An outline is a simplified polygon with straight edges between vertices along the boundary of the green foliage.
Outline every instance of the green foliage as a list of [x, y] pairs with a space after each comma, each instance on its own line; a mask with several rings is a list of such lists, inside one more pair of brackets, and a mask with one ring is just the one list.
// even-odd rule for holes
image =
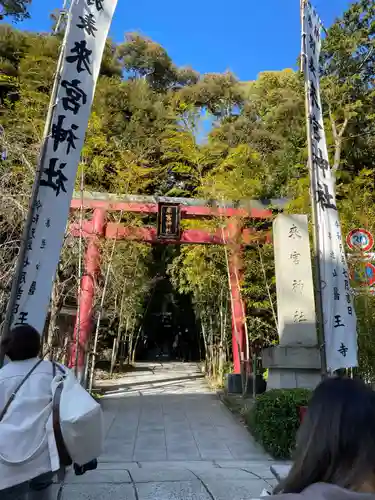
[[168, 270], [170, 275], [172, 284], [179, 293], [191, 295], [196, 317], [200, 325], [206, 352], [206, 361], [208, 374], [222, 380], [229, 355], [228, 349], [231, 335], [231, 310], [229, 296], [226, 262], [224, 248], [217, 246], [203, 246], [194, 245], [181, 248], [180, 254], [174, 259]]
[[193, 84], [186, 87], [180, 91], [178, 97], [187, 103], [192, 104], [200, 108], [206, 109], [214, 116], [218, 118], [231, 117], [235, 106], [241, 106], [243, 103], [243, 97], [239, 83], [235, 76], [228, 72], [223, 74], [207, 74]]
[[307, 405], [311, 395], [311, 391], [304, 389], [273, 389], [257, 397], [255, 403], [246, 415], [246, 420], [254, 437], [261, 443], [265, 450], [275, 458], [280, 459], [290, 459], [295, 445], [296, 433], [300, 424], [299, 417], [299, 407]]
[[117, 51], [119, 60], [122, 61], [124, 68], [132, 78], [145, 78], [151, 88], [157, 91], [164, 91], [170, 89], [174, 89], [195, 83], [198, 80], [199, 76], [196, 72], [189, 68], [180, 69], [175, 66], [164, 48], [151, 40], [136, 33], [130, 33], [126, 35], [126, 42], [118, 46]]
[[[340, 207], [341, 222], [343, 227], [344, 234], [357, 227], [364, 227], [375, 235], [375, 200], [373, 170], [367, 168], [361, 170], [350, 185], [342, 182], [338, 186], [338, 192], [341, 198]], [[374, 363], [375, 355], [375, 340], [372, 333], [374, 328], [375, 314], [375, 297], [365, 292], [362, 287], [362, 292], [355, 299], [355, 305], [358, 321], [359, 356], [360, 372], [367, 382], [375, 383], [375, 367]], [[353, 270], [354, 270], [360, 275], [364, 275], [364, 262], [353, 257], [355, 256], [349, 254], [349, 261]], [[361, 291], [361, 284], [353, 280], [353, 286]]]
[[242, 289], [242, 293], [246, 307], [248, 332], [251, 343], [257, 352], [260, 353], [261, 348], [275, 344], [278, 340], [277, 329], [276, 302], [276, 286], [273, 251], [273, 245], [257, 245], [247, 248], [244, 254], [244, 277]]
[[[341, 18], [336, 21], [330, 28], [323, 44], [322, 65], [323, 78], [322, 83], [325, 110], [329, 116], [329, 126], [326, 131], [332, 128], [331, 142], [332, 162], [334, 169], [343, 173], [343, 177], [350, 181], [359, 170], [365, 167], [373, 168], [373, 148], [375, 132], [374, 111], [375, 40], [375, 6], [373, 0], [359, 0], [351, 5]], [[344, 131], [341, 138], [339, 132]]]
[[32, 0], [0, 0], [0, 19], [3, 19], [5, 17], [11, 17], [16, 21], [20, 21], [30, 17], [28, 10], [29, 5], [30, 5]]

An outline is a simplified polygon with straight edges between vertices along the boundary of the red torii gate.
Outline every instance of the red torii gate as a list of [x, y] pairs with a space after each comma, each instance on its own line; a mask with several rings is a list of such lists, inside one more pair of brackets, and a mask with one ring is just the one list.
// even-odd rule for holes
[[[81, 279], [80, 304], [80, 318], [76, 317], [73, 340], [70, 351], [69, 366], [75, 367], [77, 358], [78, 372], [82, 373], [85, 361], [85, 356], [93, 325], [93, 311], [95, 288], [95, 278], [100, 268], [100, 257], [99, 242], [100, 238], [113, 239], [127, 239], [154, 244], [202, 244], [231, 245], [229, 262], [230, 287], [232, 306], [232, 333], [234, 372], [241, 373], [241, 362], [249, 362], [246, 358], [245, 312], [239, 285], [242, 276], [241, 261], [241, 246], [257, 241], [270, 241], [270, 233], [260, 234], [254, 229], [244, 229], [236, 222], [239, 218], [258, 219], [269, 219], [273, 216], [269, 206], [280, 208], [284, 204], [283, 200], [250, 201], [242, 202], [238, 207], [231, 203], [221, 204], [198, 199], [118, 195], [99, 193], [84, 193], [83, 200], [79, 194], [74, 195], [71, 204], [71, 210], [76, 210], [81, 208], [94, 210], [92, 219], [84, 221], [82, 229], [82, 237], [89, 239], [84, 259], [85, 271]], [[178, 238], [159, 238], [157, 228], [152, 227], [132, 228], [114, 223], [106, 223], [106, 212], [119, 211], [143, 214], [158, 214], [160, 204], [178, 205], [181, 219], [210, 219], [219, 217], [234, 218], [225, 228], [214, 232], [192, 229], [181, 230]], [[70, 226], [70, 233], [77, 238], [81, 235], [80, 225], [75, 223]], [[79, 345], [78, 356], [76, 356], [76, 343], [79, 331]]]

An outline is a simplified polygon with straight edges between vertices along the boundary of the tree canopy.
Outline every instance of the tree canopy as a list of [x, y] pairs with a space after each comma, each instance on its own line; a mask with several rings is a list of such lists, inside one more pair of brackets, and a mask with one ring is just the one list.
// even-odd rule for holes
[[7, 17], [12, 18], [17, 21], [20, 21], [26, 18], [30, 17], [28, 10], [30, 4], [32, 0], [0, 0], [0, 19]]

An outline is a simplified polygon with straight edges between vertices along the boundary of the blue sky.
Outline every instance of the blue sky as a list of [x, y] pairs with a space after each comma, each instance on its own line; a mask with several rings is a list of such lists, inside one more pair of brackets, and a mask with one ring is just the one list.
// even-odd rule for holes
[[[123, 41], [125, 31], [138, 31], [152, 38], [164, 46], [177, 65], [189, 65], [200, 72], [221, 72], [231, 70], [242, 80], [252, 80], [262, 71], [295, 67], [300, 47], [299, 0], [192, 0], [181, 2], [174, 0], [119, 0], [111, 30], [111, 36], [116, 41]], [[21, 28], [38, 31], [49, 31], [51, 25], [49, 14], [52, 10], [62, 6], [63, 0], [32, 0], [31, 20], [18, 24]], [[348, 0], [316, 0], [312, 3], [317, 9], [325, 25], [329, 26], [352, 2]]]

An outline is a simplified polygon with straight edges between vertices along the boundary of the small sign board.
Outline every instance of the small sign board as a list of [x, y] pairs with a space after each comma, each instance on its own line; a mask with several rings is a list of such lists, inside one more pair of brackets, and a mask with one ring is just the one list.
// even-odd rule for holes
[[356, 228], [349, 232], [347, 236], [346, 241], [348, 246], [351, 250], [355, 250], [363, 252], [368, 252], [373, 247], [374, 243], [374, 239], [372, 234], [367, 230], [360, 228]]
[[180, 237], [180, 206], [177, 204], [163, 203], [159, 203], [158, 210], [157, 230], [157, 234], [158, 238], [163, 239], [173, 239], [178, 240]]
[[354, 280], [358, 282], [361, 286], [372, 287], [375, 283], [375, 267], [374, 265], [370, 263], [365, 263], [364, 273], [360, 273], [357, 271], [353, 271], [353, 276]]

